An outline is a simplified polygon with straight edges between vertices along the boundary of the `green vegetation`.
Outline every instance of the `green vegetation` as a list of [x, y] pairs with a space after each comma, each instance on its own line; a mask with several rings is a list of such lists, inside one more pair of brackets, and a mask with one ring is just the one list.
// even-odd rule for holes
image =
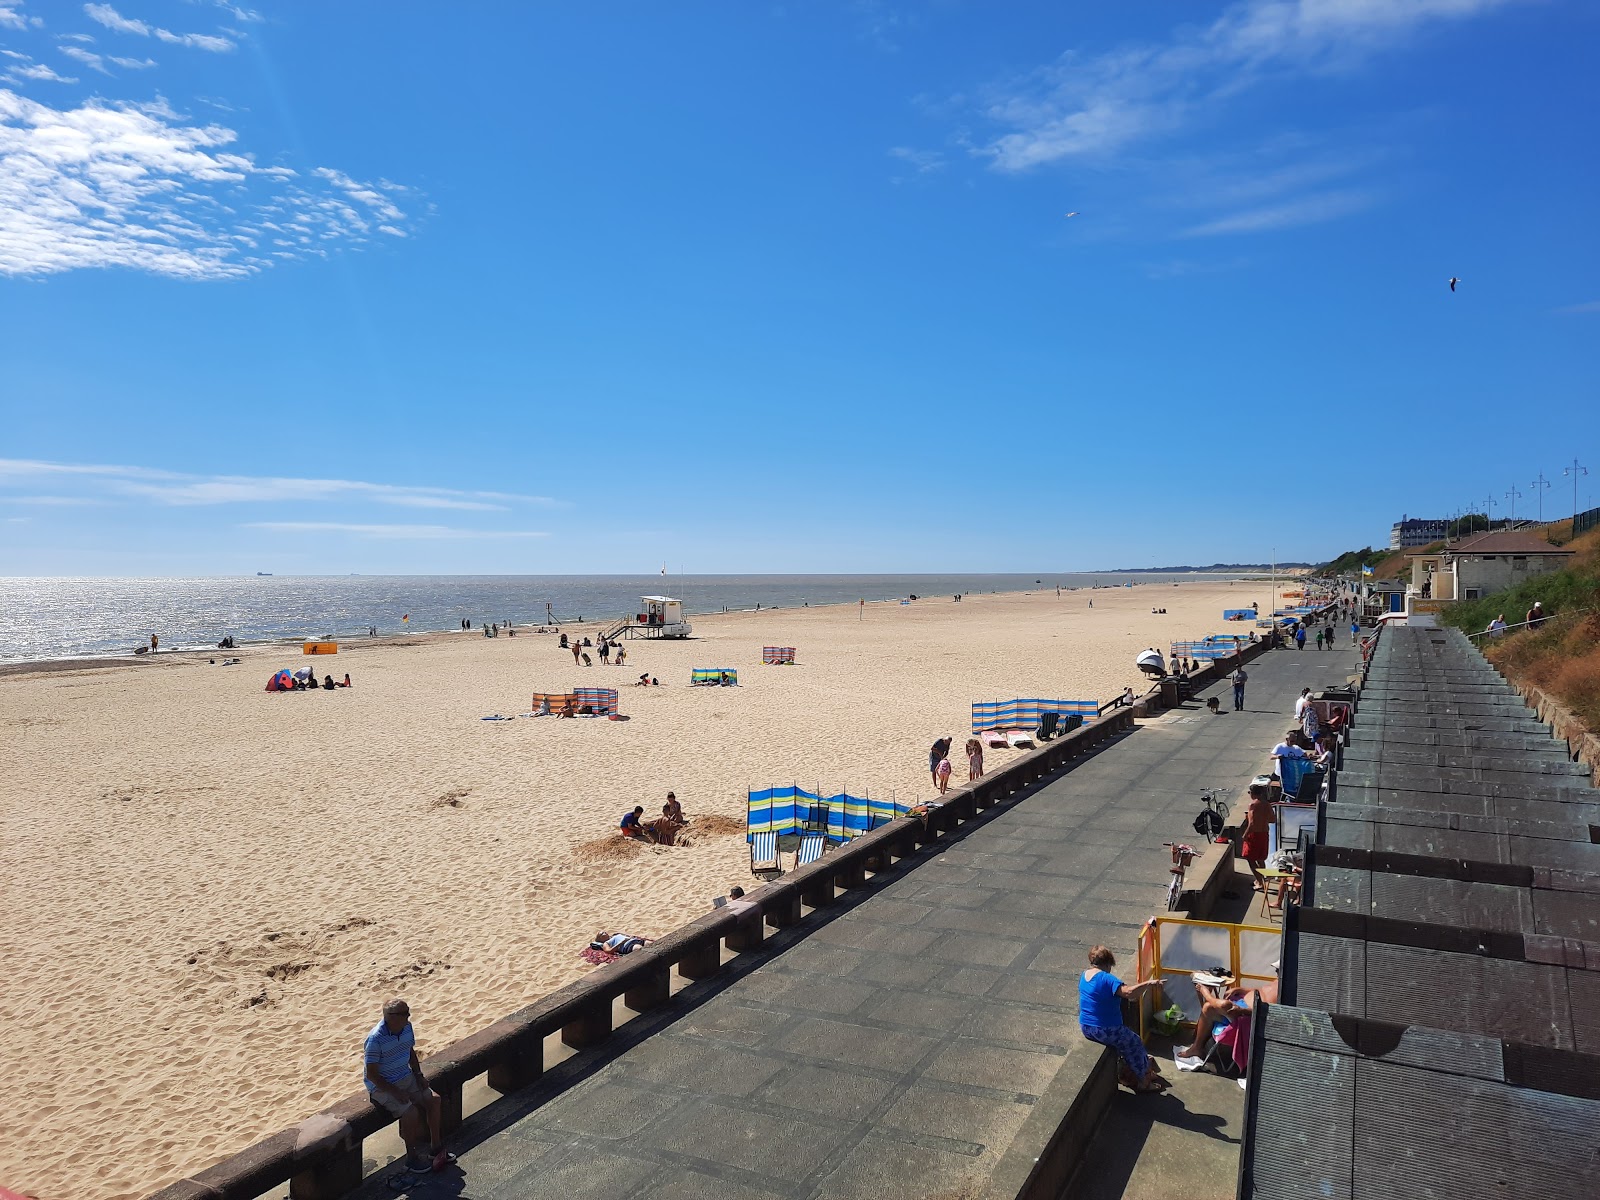
[[1455, 540], [1489, 530], [1490, 526], [1490, 519], [1485, 514], [1470, 513], [1448, 523], [1447, 528], [1447, 540]]
[[1369, 546], [1363, 549], [1346, 552], [1318, 568], [1317, 575], [1340, 575], [1344, 574], [1359, 575], [1361, 565], [1374, 565], [1381, 553]]
[[1456, 602], [1445, 607], [1439, 619], [1473, 634], [1484, 630], [1495, 616], [1502, 614], [1508, 625], [1519, 624], [1536, 599], [1553, 619], [1537, 630], [1520, 630], [1499, 639], [1479, 639], [1488, 658], [1513, 681], [1538, 686], [1575, 712], [1592, 731], [1600, 731], [1600, 534], [1599, 530], [1584, 534], [1569, 544], [1576, 553], [1567, 568], [1536, 578], [1480, 600]]

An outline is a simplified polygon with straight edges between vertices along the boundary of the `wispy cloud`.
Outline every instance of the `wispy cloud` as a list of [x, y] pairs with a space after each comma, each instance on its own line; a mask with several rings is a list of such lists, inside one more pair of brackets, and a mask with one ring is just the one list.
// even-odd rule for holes
[[67, 45], [59, 48], [62, 54], [94, 70], [104, 74], [110, 74], [101, 55], [86, 49], [79, 45]]
[[11, 68], [5, 73], [5, 77], [14, 81], [28, 80], [72, 84], [79, 82], [76, 78], [62, 76], [47, 65], [40, 63], [30, 63]]
[[1209, 221], [1186, 230], [1183, 236], [1200, 237], [1265, 232], [1321, 223], [1368, 209], [1378, 200], [1371, 191], [1352, 189], [1309, 195], [1286, 203], [1249, 209]]
[[938, 151], [922, 150], [904, 146], [896, 146], [887, 151], [890, 157], [905, 163], [921, 175], [942, 170], [946, 164], [944, 155]]
[[1119, 151], [1135, 142], [1176, 131], [1207, 110], [1279, 73], [1344, 69], [1358, 64], [1374, 53], [1400, 43], [1426, 24], [1473, 17], [1523, 0], [1239, 0], [1209, 24], [1179, 28], [1163, 43], [1130, 46], [1099, 54], [1068, 53], [1046, 67], [992, 88], [983, 115], [1009, 131], [973, 146], [1001, 171], [1023, 171], [1050, 163]]
[[155, 38], [165, 43], [195, 48], [216, 53], [233, 51], [235, 43], [227, 37], [194, 33], [176, 33], [141, 20], [125, 17], [109, 4], [99, 3], [84, 4], [84, 12], [93, 20], [106, 28], [119, 33]]
[[20, 4], [10, 3], [0, 5], [0, 28], [23, 30], [28, 27], [28, 21], [22, 14], [20, 10]]
[[59, 109], [0, 88], [0, 274], [40, 275], [88, 267], [128, 267], [179, 278], [212, 279], [245, 276], [277, 262], [324, 255], [338, 245], [359, 245], [407, 233], [408, 220], [397, 204], [413, 195], [399, 184], [368, 185], [325, 167], [304, 175], [284, 166], [259, 166], [252, 156], [234, 149], [237, 133], [219, 124], [189, 124], [163, 101], [141, 104], [90, 101], [78, 107]]
[[540, 538], [549, 536], [548, 532], [538, 531], [473, 530], [434, 525], [380, 524], [364, 524], [333, 522], [252, 522], [241, 524], [241, 528], [258, 529], [283, 533], [316, 534], [343, 534], [372, 538], [396, 540], [463, 540], [521, 538]]
[[1596, 313], [1600, 313], [1600, 299], [1556, 308], [1553, 312], [1562, 315], [1574, 315]]
[[168, 506], [198, 506], [249, 503], [358, 501], [408, 508], [472, 511], [506, 511], [517, 505], [555, 506], [558, 502], [546, 497], [503, 492], [375, 483], [368, 481], [225, 475], [199, 475], [133, 466], [65, 463], [40, 460], [0, 459], [0, 487], [43, 480], [76, 480], [108, 495], [148, 500]]

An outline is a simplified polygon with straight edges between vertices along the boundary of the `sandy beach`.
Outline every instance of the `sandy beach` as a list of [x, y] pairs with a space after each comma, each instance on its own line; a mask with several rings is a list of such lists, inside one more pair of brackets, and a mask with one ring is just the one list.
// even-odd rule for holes
[[[189, 654], [87, 669], [18, 672], [0, 678], [0, 811], [7, 862], [7, 919], [0, 935], [2, 1062], [14, 1099], [0, 1138], [0, 1183], [44, 1200], [131, 1198], [228, 1154], [360, 1087], [360, 1042], [386, 996], [404, 993], [415, 1011], [420, 1052], [429, 1053], [589, 970], [577, 953], [601, 927], [654, 936], [709, 908], [711, 898], [751, 879], [742, 831], [746, 788], [791, 783], [916, 800], [930, 796], [926, 749], [937, 736], [956, 738], [955, 780], [965, 779], [970, 702], [1026, 696], [1106, 700], [1140, 680], [1132, 659], [1145, 646], [1227, 630], [1220, 611], [1269, 597], [1262, 584], [1195, 584], [989, 596], [694, 617], [694, 641], [628, 641], [628, 666], [579, 668], [552, 636], [441, 635], [345, 646], [335, 658], [303, 659], [280, 648], [245, 647], [227, 668]], [[692, 818], [721, 815], [726, 833], [690, 831], [686, 845], [608, 852], [619, 815], [639, 803], [653, 816], [671, 788]], [[484, 715], [526, 712], [531, 692], [619, 686], [626, 721], [530, 719], [486, 723]], [[262, 690], [274, 669], [308, 664], [355, 680], [350, 690], [277, 695]], [[689, 688], [690, 667], [735, 667], [740, 688]], [[763, 667], [763, 644], [797, 646], [797, 667]], [[660, 688], [629, 687], [641, 671], [659, 677]], [[1014, 752], [989, 751], [991, 767]]]

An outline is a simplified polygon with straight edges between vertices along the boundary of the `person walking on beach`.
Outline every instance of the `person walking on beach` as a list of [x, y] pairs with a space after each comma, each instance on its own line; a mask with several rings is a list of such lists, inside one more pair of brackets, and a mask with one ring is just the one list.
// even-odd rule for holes
[[457, 1156], [443, 1148], [441, 1097], [428, 1086], [415, 1050], [415, 1040], [407, 1001], [397, 998], [384, 1003], [381, 1020], [366, 1037], [364, 1047], [365, 1074], [364, 1083], [373, 1101], [399, 1118], [401, 1136], [407, 1148], [406, 1168], [413, 1171], [441, 1171], [455, 1161]]
[[575, 665], [579, 665], [581, 657], [581, 644], [574, 639], [570, 647], [573, 655]]
[[1243, 711], [1246, 686], [1249, 677], [1241, 665], [1230, 675], [1233, 691], [1234, 711]]
[[969, 763], [969, 782], [977, 781], [983, 777], [983, 746], [981, 740], [977, 738], [968, 738], [965, 748]]
[[609, 665], [610, 661], [610, 645], [607, 639], [602, 638], [599, 647], [599, 658], [603, 664]]
[[936, 740], [930, 749], [929, 756], [930, 775], [934, 786], [937, 787], [939, 782], [939, 763], [947, 757], [951, 743], [951, 739], [946, 737]]
[[150, 650], [153, 654], [157, 651], [159, 642], [158, 636], [155, 634], [150, 635]]

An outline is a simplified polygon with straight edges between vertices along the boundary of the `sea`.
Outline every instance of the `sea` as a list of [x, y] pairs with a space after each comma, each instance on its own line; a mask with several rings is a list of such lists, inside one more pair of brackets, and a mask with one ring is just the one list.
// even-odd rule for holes
[[212, 649], [226, 635], [240, 644], [360, 637], [461, 629], [461, 621], [525, 625], [609, 621], [637, 612], [643, 595], [668, 595], [683, 601], [687, 615], [814, 605], [889, 601], [908, 597], [1109, 587], [1231, 577], [1225, 573], [1110, 573], [750, 575], [278, 576], [179, 578], [0, 578], [0, 663], [129, 655], [156, 633], [162, 649]]

